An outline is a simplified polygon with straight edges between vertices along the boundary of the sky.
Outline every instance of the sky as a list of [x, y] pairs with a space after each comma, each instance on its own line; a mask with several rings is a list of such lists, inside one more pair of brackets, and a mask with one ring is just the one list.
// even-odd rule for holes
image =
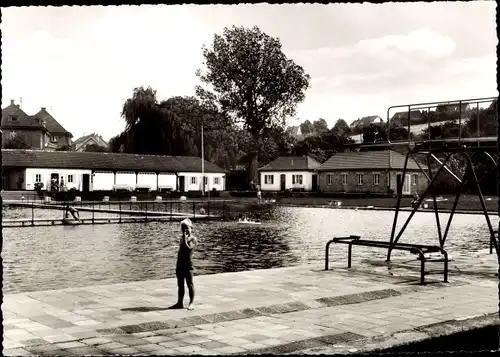
[[159, 101], [174, 96], [194, 96], [194, 87], [199, 83], [194, 71], [203, 68], [202, 45], [212, 45], [214, 34], [234, 25], [249, 27], [256, 25], [270, 36], [280, 38], [284, 53], [312, 76], [305, 100], [297, 106], [297, 116], [288, 120], [288, 125], [297, 125], [305, 120], [326, 119], [330, 127], [341, 117], [348, 122], [370, 115], [387, 116], [387, 108], [394, 105], [498, 96], [496, 85], [496, 52], [497, 38], [495, 18], [496, 1], [477, 1], [470, 2], [388, 3], [382, 4], [196, 5], [154, 6], [30, 7], [2, 8], [2, 109], [13, 99], [31, 116], [44, 107], [76, 138], [93, 132], [101, 134], [107, 140], [123, 130], [125, 124], [120, 115], [124, 101], [132, 96], [134, 87], [149, 86], [157, 90]]

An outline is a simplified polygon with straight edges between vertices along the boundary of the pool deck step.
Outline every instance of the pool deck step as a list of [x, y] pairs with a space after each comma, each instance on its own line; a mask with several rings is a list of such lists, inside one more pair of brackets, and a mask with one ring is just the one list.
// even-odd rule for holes
[[[55, 354], [181, 354], [232, 354], [260, 352], [291, 353], [306, 349], [347, 350], [352, 346], [370, 346], [372, 338], [410, 331], [421, 337], [427, 326], [484, 315], [490, 315], [498, 312], [498, 279], [473, 276], [450, 277], [450, 283], [435, 282], [424, 286], [416, 285], [418, 277], [412, 280], [404, 276], [371, 274], [369, 265], [364, 271], [334, 267], [328, 271], [322, 270], [320, 265], [304, 266], [195, 276], [196, 296], [196, 309], [192, 311], [167, 309], [176, 301], [177, 283], [175, 278], [12, 294], [4, 295], [3, 313], [4, 321], [4, 355]], [[490, 256], [484, 260], [495, 270], [495, 260]]]

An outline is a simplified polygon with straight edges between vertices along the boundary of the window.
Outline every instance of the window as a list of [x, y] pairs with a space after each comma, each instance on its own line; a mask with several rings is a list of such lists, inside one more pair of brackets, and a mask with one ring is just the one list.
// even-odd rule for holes
[[380, 183], [380, 175], [378, 174], [373, 174], [373, 184], [375, 185], [379, 185]]
[[219, 177], [214, 177], [213, 181], [214, 185], [218, 185], [220, 184], [220, 180]]
[[195, 185], [197, 180], [196, 181], [196, 177], [191, 177], [191, 184]]
[[52, 136], [51, 139], [52, 142], [57, 142], [58, 140], [58, 136]]
[[10, 139], [14, 139], [17, 135], [17, 132], [15, 131], [11, 131], [10, 134]]
[[67, 181], [68, 183], [72, 183], [74, 182], [73, 177], [73, 175], [68, 175], [67, 177]]
[[204, 176], [204, 184], [207, 185], [208, 185], [208, 177], [206, 176]]
[[359, 185], [363, 185], [363, 174], [357, 174], [358, 184]]
[[41, 174], [36, 174], [35, 177], [35, 183], [38, 183], [42, 181]]
[[270, 185], [274, 184], [274, 175], [265, 175], [265, 184], [272, 184]]
[[341, 175], [342, 181], [342, 185], [347, 185], [347, 174], [343, 174]]
[[412, 177], [412, 184], [414, 185], [418, 185], [418, 176], [417, 174], [413, 174]]
[[302, 184], [303, 182], [303, 176], [301, 175], [292, 175], [292, 184]]
[[333, 183], [333, 175], [329, 174], [328, 177], [328, 185], [332, 185]]
[[17, 121], [18, 119], [18, 115], [16, 114], [12, 114], [10, 118], [11, 121]]

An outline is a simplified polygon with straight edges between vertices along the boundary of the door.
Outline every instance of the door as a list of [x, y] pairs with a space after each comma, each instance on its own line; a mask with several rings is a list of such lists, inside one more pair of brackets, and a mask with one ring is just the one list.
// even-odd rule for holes
[[59, 187], [59, 174], [57, 173], [51, 173], [51, 191], [58, 191]]
[[281, 174], [280, 177], [280, 189], [281, 191], [285, 191], [286, 189], [286, 176], [285, 174]]
[[405, 178], [403, 188], [403, 195], [410, 195], [411, 193], [411, 178], [409, 174], [404, 176], [406, 177]]
[[183, 176], [179, 176], [179, 185], [178, 190], [182, 192], [186, 191], [185, 190], [185, 177]]
[[312, 190], [313, 192], [317, 192], [318, 188], [318, 176], [317, 174], [313, 174], [312, 177]]
[[89, 192], [90, 184], [90, 175], [88, 174], [83, 174], [82, 177], [82, 192]]

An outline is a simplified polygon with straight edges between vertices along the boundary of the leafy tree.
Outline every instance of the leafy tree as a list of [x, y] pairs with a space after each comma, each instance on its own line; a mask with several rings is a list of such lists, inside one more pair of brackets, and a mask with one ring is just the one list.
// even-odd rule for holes
[[24, 135], [22, 135], [18, 134], [13, 137], [3, 141], [3, 148], [8, 149], [32, 149], [31, 145], [29, 145]]
[[307, 120], [300, 124], [300, 129], [302, 134], [304, 135], [308, 135], [314, 132], [315, 129], [313, 123], [309, 120]]
[[466, 126], [471, 136], [476, 136], [478, 131], [478, 117], [479, 119], [479, 134], [486, 137], [491, 136], [497, 136], [497, 100], [494, 100], [487, 109], [479, 109], [479, 113], [475, 110], [471, 111], [470, 119], [467, 121]]
[[89, 144], [84, 148], [84, 152], [106, 152], [108, 151], [107, 148], [104, 147], [100, 145], [94, 144]]
[[329, 130], [328, 125], [325, 119], [321, 118], [313, 122], [314, 131], [315, 131], [317, 135], [320, 135], [327, 132]]
[[351, 135], [351, 129], [347, 123], [344, 119], [339, 118], [333, 127], [332, 130], [334, 133], [340, 136], [347, 136]]
[[252, 138], [250, 177], [257, 182], [257, 174], [259, 143], [259, 138], [266, 128], [270, 128], [274, 124], [284, 126], [286, 117], [293, 115], [296, 109], [296, 105], [305, 99], [305, 91], [309, 85], [310, 76], [304, 73], [303, 68], [297, 65], [282, 52], [282, 47], [279, 39], [271, 37], [264, 33], [256, 26], [250, 29], [234, 26], [230, 28], [225, 28], [222, 35], [215, 34], [212, 48], [203, 47], [206, 68], [206, 72], [197, 71], [197, 75], [203, 84], [210, 85], [212, 89], [205, 89], [200, 86], [196, 88], [197, 95], [204, 100], [210, 100], [219, 105], [222, 111], [231, 115], [234, 121], [242, 122], [244, 129], [250, 133]]
[[127, 134], [126, 132], [122, 132], [122, 133], [115, 136], [110, 139], [108, 143], [108, 147], [110, 152], [117, 153], [122, 153], [126, 150], [125, 149], [127, 138], [126, 139]]
[[316, 136], [310, 136], [301, 141], [298, 142], [293, 146], [292, 153], [299, 156], [304, 155], [309, 155], [318, 161], [323, 162], [332, 155], [337, 152], [343, 152], [345, 149], [345, 145], [354, 142], [346, 135], [338, 135], [333, 128], [322, 135]]

